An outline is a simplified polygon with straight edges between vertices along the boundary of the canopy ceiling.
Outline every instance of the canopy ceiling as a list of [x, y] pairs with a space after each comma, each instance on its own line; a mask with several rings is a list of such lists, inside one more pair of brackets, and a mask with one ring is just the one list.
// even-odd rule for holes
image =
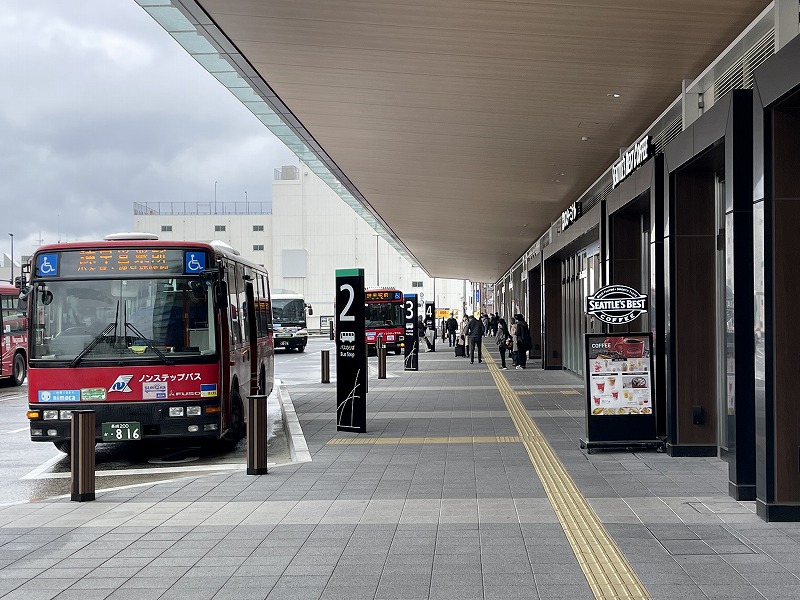
[[431, 275], [493, 282], [618, 158], [620, 148], [629, 146], [680, 93], [682, 80], [695, 78], [768, 4], [763, 0], [549, 0], [293, 0], [285, 3], [262, 0], [197, 0], [204, 11], [272, 89], [381, 220]]

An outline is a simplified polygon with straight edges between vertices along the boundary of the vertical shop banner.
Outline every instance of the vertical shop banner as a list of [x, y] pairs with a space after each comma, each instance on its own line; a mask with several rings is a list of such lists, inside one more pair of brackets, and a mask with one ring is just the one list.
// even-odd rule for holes
[[586, 334], [586, 416], [588, 445], [625, 445], [631, 443], [656, 442], [656, 427], [653, 392], [652, 333], [606, 334]]
[[425, 313], [424, 319], [425, 325], [425, 335], [431, 345], [431, 351], [435, 351], [436, 335], [435, 312], [435, 303], [430, 301], [425, 303], [424, 309]]
[[409, 371], [418, 371], [419, 336], [418, 327], [418, 294], [404, 294], [404, 370]]
[[367, 359], [367, 349], [365, 339], [365, 308], [364, 269], [336, 269], [336, 363], [337, 385], [337, 430], [365, 433], [366, 429]]

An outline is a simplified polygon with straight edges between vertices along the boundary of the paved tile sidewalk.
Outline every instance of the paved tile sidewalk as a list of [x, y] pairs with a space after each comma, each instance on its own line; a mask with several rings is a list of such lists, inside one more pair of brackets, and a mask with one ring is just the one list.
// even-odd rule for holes
[[[522, 444], [498, 440], [518, 435], [488, 368], [454, 356], [446, 349], [420, 356], [420, 373], [402, 373], [399, 359], [388, 364], [398, 377], [370, 381], [368, 433], [358, 436], [334, 431], [335, 386], [319, 384], [288, 389], [307, 438], [313, 462], [273, 469], [268, 476], [252, 477], [236, 472], [100, 493], [96, 501], [80, 504], [61, 499], [0, 508], [0, 597], [11, 600], [94, 599], [358, 599], [509, 599], [594, 598]], [[654, 598], [800, 598], [800, 524], [766, 524], [755, 517], [752, 504], [735, 502], [727, 496], [727, 465], [720, 460], [704, 458], [673, 458], [654, 452], [599, 452], [586, 456], [577, 443], [583, 432], [582, 381], [569, 373], [532, 369], [502, 372]], [[330, 444], [331, 439], [356, 438], [431, 438], [430, 443], [376, 444]], [[443, 437], [478, 436], [482, 441], [443, 443]]]

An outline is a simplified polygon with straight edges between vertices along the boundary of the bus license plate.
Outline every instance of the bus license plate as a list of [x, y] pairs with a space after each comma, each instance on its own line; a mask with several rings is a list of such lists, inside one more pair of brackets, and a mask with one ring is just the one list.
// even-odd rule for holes
[[101, 427], [102, 431], [102, 442], [127, 441], [137, 441], [141, 440], [141, 428], [139, 422], [112, 422], [110, 423], [102, 423]]
[[278, 342], [278, 346], [284, 346], [288, 345], [288, 341], [283, 340], [279, 340]]

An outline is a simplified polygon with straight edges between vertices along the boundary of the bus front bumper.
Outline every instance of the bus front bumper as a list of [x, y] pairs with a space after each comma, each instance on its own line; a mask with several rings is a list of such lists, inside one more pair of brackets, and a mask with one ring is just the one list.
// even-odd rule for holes
[[[69, 440], [71, 436], [71, 410], [95, 410], [95, 442], [154, 440], [191, 437], [202, 438], [218, 438], [220, 433], [220, 416], [218, 403], [202, 402], [198, 400], [189, 400], [185, 402], [169, 402], [103, 403], [94, 404], [82, 402], [78, 408], [75, 404], [30, 404], [28, 414], [30, 421], [30, 433], [32, 441], [55, 442]], [[109, 439], [109, 424], [137, 423], [139, 434], [135, 437]], [[105, 428], [106, 439], [102, 436]]]

